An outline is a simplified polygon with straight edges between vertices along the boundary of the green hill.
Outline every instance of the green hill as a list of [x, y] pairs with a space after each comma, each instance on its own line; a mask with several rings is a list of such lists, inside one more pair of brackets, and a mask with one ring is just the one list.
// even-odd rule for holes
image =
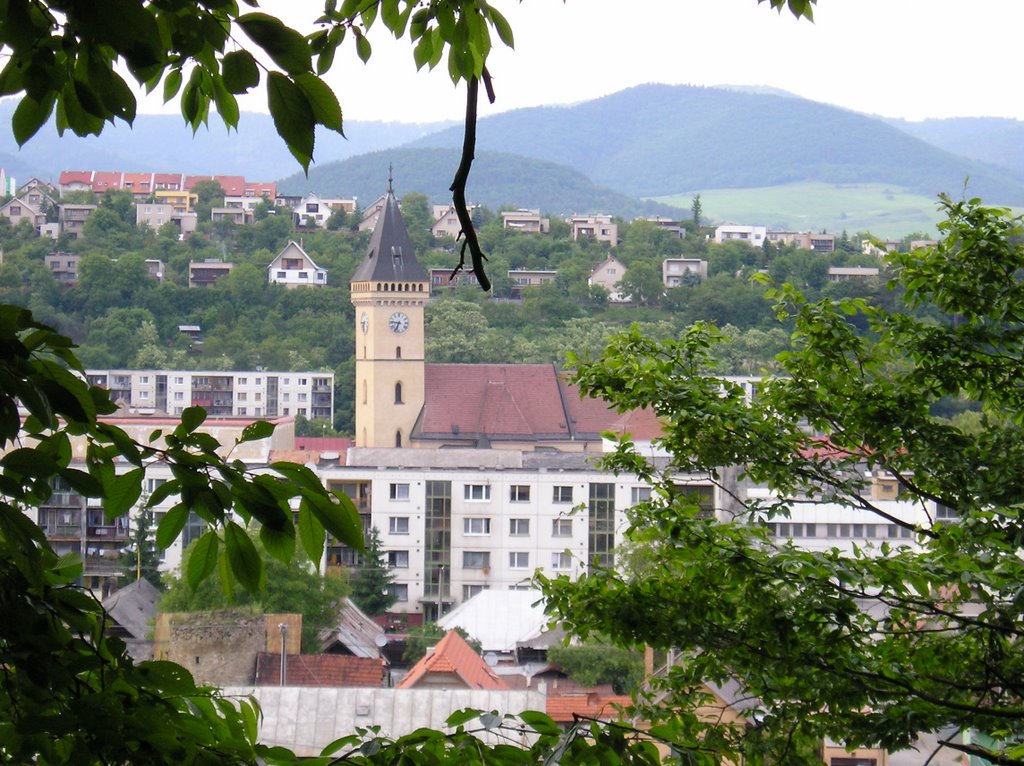
[[911, 135], [952, 153], [1007, 169], [1016, 173], [1024, 173], [1024, 122], [1002, 118], [966, 118], [934, 119], [913, 122], [904, 120], [887, 120], [890, 124]]
[[[502, 205], [538, 209], [555, 214], [568, 215], [578, 212], [611, 211], [629, 217], [646, 214], [680, 215], [680, 211], [655, 202], [644, 202], [612, 190], [600, 187], [581, 173], [556, 163], [493, 151], [479, 151], [475, 160], [467, 189], [468, 200], [495, 208]], [[355, 196], [365, 204], [379, 196], [385, 188], [390, 166], [394, 167], [396, 193], [421, 192], [438, 204], [452, 197], [448, 187], [460, 160], [460, 149], [401, 148], [371, 153], [312, 168], [307, 179], [299, 173], [279, 181], [278, 188], [288, 193], [304, 193], [311, 190], [325, 196], [340, 195]]]
[[[570, 165], [602, 185], [636, 196], [657, 197], [693, 190], [773, 186], [814, 181], [830, 184], [881, 183], [933, 197], [942, 190], [957, 195], [969, 176], [971, 192], [999, 204], [1024, 204], [1024, 175], [945, 152], [880, 120], [831, 106], [792, 97], [688, 86], [644, 85], [574, 106], [521, 109], [484, 119], [478, 131], [478, 148], [515, 153]], [[412, 146], [459, 146], [462, 132], [452, 127], [414, 141]]]

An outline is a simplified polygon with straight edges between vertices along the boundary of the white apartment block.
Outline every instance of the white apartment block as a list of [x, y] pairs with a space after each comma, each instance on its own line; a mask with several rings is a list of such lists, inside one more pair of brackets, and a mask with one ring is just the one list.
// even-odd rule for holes
[[753, 225], [726, 224], [715, 228], [715, 242], [721, 244], [725, 242], [736, 241], [745, 243], [754, 247], [762, 247], [767, 235], [767, 230], [766, 226]]
[[[626, 509], [650, 497], [650, 487], [637, 479], [603, 473], [593, 467], [593, 455], [494, 449], [456, 449], [446, 450], [350, 448], [343, 464], [319, 465], [317, 472], [326, 485], [352, 497], [361, 513], [364, 530], [376, 526], [395, 580], [391, 588], [399, 600], [391, 610], [402, 613], [420, 612], [436, 618], [439, 600], [444, 612], [485, 589], [525, 589], [536, 571], [575, 578], [597, 562], [613, 566], [616, 547], [622, 543]], [[358, 551], [339, 545], [328, 546], [327, 567], [347, 567], [358, 563]], [[710, 482], [693, 481], [694, 492], [711, 504], [716, 494]]]
[[196, 405], [204, 407], [211, 417], [268, 418], [302, 415], [311, 419], [333, 419], [334, 374], [330, 372], [285, 372], [263, 371], [251, 372], [135, 370], [86, 370], [88, 383], [108, 389], [114, 402], [123, 402], [129, 412], [142, 415], [163, 413], [171, 416], [180, 415], [185, 408]]

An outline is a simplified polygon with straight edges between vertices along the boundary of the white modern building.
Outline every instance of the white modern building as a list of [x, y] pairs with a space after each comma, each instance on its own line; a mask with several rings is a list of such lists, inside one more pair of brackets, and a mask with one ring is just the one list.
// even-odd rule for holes
[[272, 418], [301, 415], [311, 419], [333, 419], [334, 374], [330, 372], [218, 371], [118, 370], [86, 370], [86, 377], [89, 383], [109, 390], [112, 399], [124, 406], [129, 413], [141, 415], [179, 415], [188, 406], [202, 406], [213, 417]]
[[756, 247], [762, 247], [767, 235], [767, 227], [759, 225], [724, 224], [715, 228], [715, 242], [719, 244], [734, 241], [741, 242]]

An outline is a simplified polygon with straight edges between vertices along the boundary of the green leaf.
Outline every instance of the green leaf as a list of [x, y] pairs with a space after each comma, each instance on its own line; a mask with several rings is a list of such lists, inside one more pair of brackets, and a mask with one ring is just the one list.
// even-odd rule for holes
[[262, 13], [250, 13], [238, 17], [237, 22], [251, 39], [255, 42], [286, 72], [293, 74], [312, 71], [311, 55], [304, 36], [296, 31], [285, 26], [278, 18]]
[[301, 504], [306, 504], [324, 527], [336, 540], [354, 548], [362, 549], [365, 545], [359, 515], [353, 501], [342, 493], [327, 497], [304, 491]]
[[561, 733], [561, 728], [551, 717], [546, 714], [535, 711], [524, 711], [516, 715], [526, 724], [540, 734], [557, 735]]
[[367, 63], [372, 55], [372, 47], [369, 41], [365, 35], [358, 33], [358, 29], [354, 27], [353, 31], [356, 32], [356, 46], [357, 54], [363, 63]]
[[183, 77], [180, 69], [174, 69], [169, 72], [164, 80], [163, 95], [163, 100], [166, 104], [175, 97], [181, 88]]
[[53, 111], [56, 101], [54, 94], [50, 93], [40, 102], [26, 95], [22, 97], [12, 117], [12, 128], [14, 137], [18, 145], [22, 146], [37, 133], [40, 128], [46, 123]]
[[224, 531], [224, 542], [231, 573], [243, 587], [252, 592], [261, 589], [264, 579], [264, 570], [262, 561], [252, 541], [241, 526], [230, 520], [226, 525]]
[[481, 715], [482, 711], [477, 709], [467, 709], [454, 711], [445, 721], [446, 725], [452, 727], [457, 727], [476, 719]]
[[277, 472], [290, 481], [306, 489], [323, 494], [325, 490], [314, 472], [307, 467], [296, 463], [286, 462], [271, 463], [270, 468]]
[[274, 558], [284, 563], [288, 563], [294, 555], [295, 549], [295, 531], [294, 526], [290, 524], [278, 529], [265, 524], [260, 527], [260, 539], [268, 553]]
[[269, 421], [257, 421], [246, 425], [236, 443], [243, 443], [260, 440], [270, 437], [274, 432], [275, 428], [275, 424]]
[[487, 8], [487, 13], [501, 41], [507, 46], [514, 49], [514, 41], [513, 32], [511, 26], [507, 20], [498, 10], [492, 6]]
[[219, 539], [214, 531], [209, 530], [200, 537], [189, 550], [186, 575], [187, 583], [193, 591], [216, 569], [219, 552]]
[[315, 136], [315, 121], [312, 109], [304, 92], [288, 78], [280, 73], [272, 72], [268, 77], [268, 106], [277, 131], [295, 157], [306, 172], [312, 159]]
[[63, 480], [67, 482], [77, 493], [86, 497], [101, 497], [103, 494], [103, 485], [92, 476], [85, 472], [77, 469], [67, 468], [60, 471], [59, 474]]
[[259, 84], [260, 78], [259, 70], [254, 57], [247, 50], [230, 51], [221, 61], [222, 75], [225, 86], [231, 93], [238, 94], [244, 93]]
[[222, 78], [215, 76], [212, 79], [214, 101], [218, 113], [227, 127], [237, 127], [239, 116], [239, 110], [237, 102], [234, 96], [225, 86]]
[[178, 538], [188, 519], [190, 511], [184, 503], [178, 503], [169, 510], [159, 522], [156, 537], [157, 546], [162, 549], [167, 549]]
[[164, 482], [156, 487], [149, 497], [146, 504], [146, 508], [152, 508], [158, 505], [171, 495], [180, 491], [181, 482], [175, 478]]
[[143, 478], [145, 472], [143, 468], [136, 468], [126, 473], [116, 476], [107, 487], [107, 494], [103, 504], [106, 518], [111, 519], [117, 518], [127, 513], [138, 500], [141, 495]]
[[326, 540], [326, 533], [324, 527], [307, 503], [303, 499], [300, 503], [298, 518], [298, 534], [304, 550], [310, 559], [318, 569], [323, 556]]
[[316, 122], [332, 130], [343, 134], [342, 127], [342, 111], [336, 96], [332, 90], [325, 82], [315, 75], [306, 73], [295, 76], [294, 81], [304, 93], [309, 104]]
[[186, 408], [181, 414], [181, 421], [179, 426], [175, 429], [175, 433], [179, 438], [192, 433], [206, 420], [207, 414], [204, 408], [197, 406], [191, 406]]

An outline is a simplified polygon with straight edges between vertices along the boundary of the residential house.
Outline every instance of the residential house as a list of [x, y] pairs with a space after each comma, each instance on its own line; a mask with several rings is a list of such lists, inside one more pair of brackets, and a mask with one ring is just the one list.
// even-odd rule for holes
[[415, 664], [397, 684], [395, 689], [434, 688], [484, 689], [495, 691], [508, 690], [508, 686], [456, 631], [451, 630]]
[[150, 637], [153, 622], [157, 613], [157, 605], [162, 595], [161, 591], [143, 577], [135, 580], [121, 587], [105, 599], [102, 605], [109, 618], [108, 635], [117, 637], [124, 641], [133, 660], [140, 662], [152, 659], [153, 643]]
[[271, 262], [268, 267], [268, 280], [270, 284], [282, 284], [289, 288], [306, 286], [321, 287], [327, 284], [327, 271], [318, 266], [299, 244], [290, 240], [285, 247]]
[[59, 192], [51, 185], [36, 178], [32, 178], [17, 189], [14, 196], [18, 196], [41, 211], [51, 208], [55, 211], [59, 201]]
[[689, 279], [706, 280], [708, 275], [708, 262], [698, 258], [668, 258], [663, 260], [662, 270], [663, 284], [667, 287], [677, 287], [687, 283]]
[[618, 285], [625, 275], [627, 270], [623, 263], [610, 253], [605, 259], [592, 270], [588, 280], [588, 286], [601, 286], [608, 290], [610, 302], [628, 302], [629, 296], [623, 295]]
[[900, 246], [900, 241], [889, 240], [865, 239], [861, 241], [861, 252], [865, 255], [871, 255], [879, 257], [898, 250]]
[[297, 205], [293, 206], [293, 219], [296, 227], [311, 227], [324, 228], [332, 215], [337, 211], [352, 214], [356, 209], [356, 199], [326, 199], [312, 193], [300, 199]]
[[237, 225], [244, 225], [246, 222], [246, 211], [241, 207], [216, 206], [211, 208], [211, 220], [215, 222], [225, 221]]
[[74, 239], [80, 238], [84, 230], [85, 223], [89, 216], [99, 207], [95, 204], [73, 203], [64, 202], [60, 205], [58, 213], [61, 233], [65, 234]]
[[41, 228], [46, 222], [46, 215], [42, 211], [41, 206], [33, 205], [20, 197], [13, 197], [0, 207], [0, 216], [7, 218], [14, 227], [24, 221], [28, 223], [37, 234], [41, 232]]
[[256, 657], [255, 686], [267, 686], [347, 688], [380, 688], [386, 685], [387, 667], [385, 660], [379, 657], [369, 658], [336, 654], [286, 654], [283, 663], [281, 652], [259, 652]]
[[504, 228], [530, 233], [548, 233], [550, 229], [550, 219], [541, 217], [539, 209], [519, 209], [511, 211], [503, 211], [501, 215]]
[[761, 247], [767, 236], [767, 230], [766, 226], [753, 225], [724, 224], [715, 228], [715, 242], [720, 244], [733, 241], [742, 242], [754, 247]]
[[189, 261], [188, 284], [190, 288], [211, 286], [217, 281], [228, 274], [234, 268], [235, 264], [231, 262], [225, 262], [218, 259], [206, 259], [200, 262]]
[[878, 277], [880, 273], [879, 267], [839, 266], [833, 266], [828, 268], [827, 279], [831, 282], [844, 282], [854, 280], [865, 280], [874, 277]]
[[165, 274], [165, 265], [163, 261], [158, 259], [146, 259], [145, 264], [149, 275], [158, 282], [163, 282]]
[[61, 195], [71, 192], [82, 191], [92, 191], [92, 171], [70, 171], [66, 170], [61, 172], [58, 183], [58, 188]]
[[661, 216], [641, 217], [633, 218], [633, 222], [646, 222], [681, 239], [685, 238], [686, 234], [686, 230], [680, 221]]
[[382, 195], [372, 202], [370, 205], [363, 209], [358, 227], [359, 231], [373, 230], [376, 226], [378, 218], [386, 203], [388, 195]]
[[922, 240], [910, 240], [909, 247], [911, 252], [920, 248], [933, 247], [937, 245], [939, 241], [928, 239], [924, 239]]
[[[337, 626], [331, 629], [321, 637], [321, 651], [326, 654], [345, 655], [363, 658], [380, 658], [385, 633], [379, 624], [368, 616], [349, 598], [345, 598], [338, 616]], [[295, 440], [297, 447], [299, 438]]]
[[164, 192], [163, 200], [176, 200], [176, 202], [142, 202], [136, 203], [136, 226], [147, 226], [155, 231], [168, 223], [174, 225], [178, 231], [179, 239], [186, 239], [195, 231], [198, 221], [197, 213], [189, 211], [188, 195], [176, 192]]
[[572, 232], [572, 237], [574, 241], [583, 237], [609, 243], [612, 248], [618, 244], [618, 225], [612, 219], [610, 215], [598, 214], [596, 215], [575, 215], [568, 219]]
[[166, 204], [172, 206], [175, 214], [182, 216], [193, 212], [199, 196], [186, 190], [176, 189], [158, 189], [153, 196], [156, 203]]
[[[462, 227], [453, 204], [447, 205], [433, 205], [432, 214], [434, 222], [431, 229], [433, 236], [439, 238], [446, 237], [456, 240], [462, 231]], [[468, 205], [467, 211], [471, 213], [479, 206], [475, 205]]]
[[67, 286], [74, 286], [78, 284], [79, 265], [81, 260], [81, 254], [62, 252], [54, 252], [44, 256], [44, 262], [53, 274], [58, 283]]
[[521, 298], [523, 289], [527, 288], [555, 282], [558, 274], [557, 270], [551, 269], [513, 269], [507, 271], [507, 276], [512, 282], [512, 298]]
[[787, 245], [804, 250], [808, 250], [819, 253], [833, 253], [835, 249], [835, 236], [828, 234], [817, 234], [809, 232], [779, 231], [768, 231], [767, 236], [768, 241], [781, 245]]
[[467, 286], [478, 287], [479, 283], [475, 273], [470, 269], [463, 268], [457, 274], [453, 274], [453, 268], [435, 268], [429, 269], [430, 288], [431, 294], [437, 294], [445, 288], [453, 289], [460, 286]]

